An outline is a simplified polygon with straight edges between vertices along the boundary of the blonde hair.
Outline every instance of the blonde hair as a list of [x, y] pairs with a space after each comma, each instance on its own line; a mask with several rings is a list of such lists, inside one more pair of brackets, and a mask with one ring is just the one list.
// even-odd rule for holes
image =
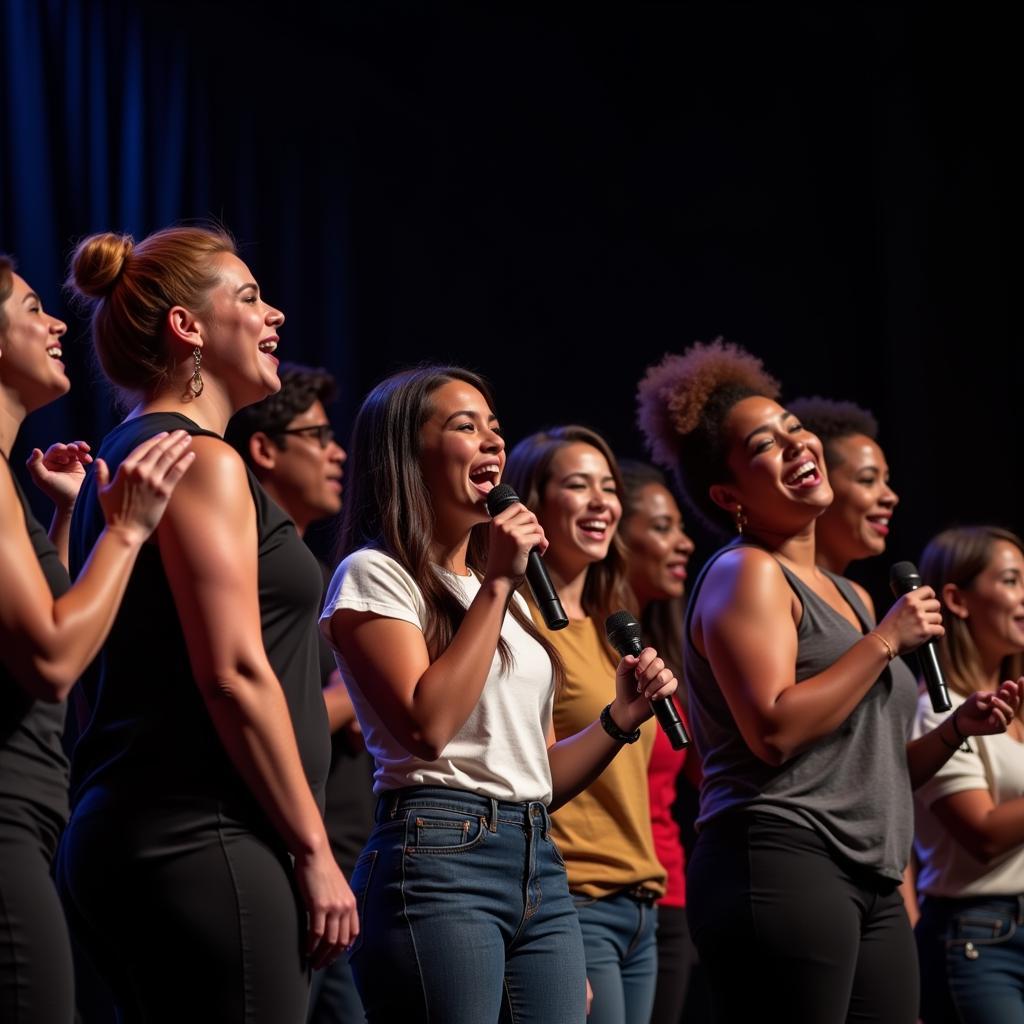
[[94, 349], [105, 374], [117, 388], [131, 396], [151, 395], [160, 391], [168, 382], [174, 366], [162, 334], [167, 312], [177, 304], [197, 313], [203, 311], [218, 277], [212, 261], [219, 253], [236, 253], [236, 246], [230, 235], [222, 229], [202, 227], [172, 227], [154, 233], [136, 245], [131, 236], [107, 232], [89, 236], [79, 243], [72, 256], [68, 285], [90, 310]]
[[[970, 630], [969, 621], [954, 615], [941, 599], [943, 585], [952, 583], [961, 588], [969, 588], [990, 563], [995, 544], [1001, 541], [1008, 542], [1024, 553], [1024, 543], [1016, 534], [1002, 528], [982, 525], [947, 529], [932, 539], [923, 552], [920, 566], [922, 581], [933, 588], [941, 601], [942, 624], [946, 630], [938, 645], [940, 661], [949, 686], [964, 697], [987, 686], [978, 651]], [[1024, 672], [1024, 654], [1018, 653], [1005, 657], [1000, 667], [1000, 680], [1019, 678]]]

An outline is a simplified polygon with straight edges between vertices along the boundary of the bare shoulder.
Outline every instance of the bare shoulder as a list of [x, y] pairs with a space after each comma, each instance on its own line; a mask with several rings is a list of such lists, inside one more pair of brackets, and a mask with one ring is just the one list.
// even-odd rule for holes
[[718, 557], [709, 569], [703, 585], [701, 596], [714, 603], [721, 601], [746, 605], [758, 604], [765, 600], [773, 601], [781, 594], [788, 595], [789, 589], [784, 575], [776, 559], [769, 553], [759, 548], [743, 545], [728, 551]]
[[193, 439], [191, 449], [195, 454], [195, 462], [176, 488], [169, 510], [182, 498], [181, 505], [192, 505], [197, 503], [231, 507], [240, 502], [252, 503], [245, 464], [239, 454], [229, 445], [219, 439], [198, 434]]

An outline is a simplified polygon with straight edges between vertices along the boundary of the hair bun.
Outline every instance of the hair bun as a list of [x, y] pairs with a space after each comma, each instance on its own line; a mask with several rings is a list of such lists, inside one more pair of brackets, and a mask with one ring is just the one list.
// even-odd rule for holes
[[102, 299], [107, 298], [122, 275], [127, 259], [134, 247], [134, 241], [130, 235], [106, 232], [89, 236], [80, 242], [72, 257], [69, 283], [80, 295], [92, 299]]

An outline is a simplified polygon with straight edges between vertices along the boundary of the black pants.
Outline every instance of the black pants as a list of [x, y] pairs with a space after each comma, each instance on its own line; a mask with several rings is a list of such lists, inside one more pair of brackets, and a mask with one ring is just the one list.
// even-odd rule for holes
[[846, 1021], [882, 1024], [914, 1024], [917, 1016], [918, 972], [914, 942], [897, 884], [839, 861], [815, 832], [769, 815], [738, 813], [705, 826], [699, 837], [688, 870], [688, 914], [693, 937], [709, 976], [716, 1021], [726, 1024], [747, 1024], [754, 1020], [785, 1020], [790, 1024], [839, 1024]]
[[74, 937], [111, 988], [123, 1024], [214, 1024], [301, 1024], [305, 1020], [309, 974], [302, 954], [306, 918], [294, 887], [290, 863], [281, 850], [234, 821], [194, 806], [155, 810], [138, 805], [130, 812], [87, 799], [74, 812], [61, 844], [58, 862], [58, 881]]
[[73, 974], [67, 927], [50, 872], [52, 844], [28, 826], [5, 822], [0, 824], [0, 1020], [6, 1024], [69, 1024], [74, 1014]]
[[649, 1024], [680, 1024], [696, 953], [690, 936], [685, 908], [660, 905], [658, 909], [657, 932], [658, 967], [655, 1000]]

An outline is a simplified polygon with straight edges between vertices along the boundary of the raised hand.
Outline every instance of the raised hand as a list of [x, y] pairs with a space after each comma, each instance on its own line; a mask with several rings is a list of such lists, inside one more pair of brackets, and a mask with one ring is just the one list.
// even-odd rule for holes
[[1005, 681], [997, 691], [979, 691], [974, 693], [961, 705], [955, 710], [954, 727], [963, 736], [996, 734], [1005, 732], [1019, 711], [1024, 697], [1024, 675], [1016, 681]]
[[93, 461], [89, 444], [84, 441], [51, 444], [45, 452], [35, 447], [25, 463], [35, 486], [49, 498], [60, 512], [69, 512], [73, 508], [86, 474], [86, 466]]
[[627, 655], [620, 660], [616, 674], [616, 696], [611, 709], [612, 720], [622, 731], [631, 732], [653, 715], [650, 701], [663, 699], [674, 693], [678, 685], [676, 678], [653, 648], [647, 647], [638, 656]]
[[487, 571], [486, 575], [492, 579], [502, 577], [510, 579], [517, 585], [523, 580], [530, 551], [535, 547], [539, 549], [541, 554], [547, 549], [548, 543], [535, 514], [517, 501], [491, 519]]
[[136, 447], [120, 465], [112, 482], [108, 466], [102, 458], [96, 461], [98, 496], [109, 529], [123, 532], [133, 542], [142, 544], [157, 526], [175, 487], [196, 457], [189, 449], [193, 438], [183, 430], [177, 430], [169, 434], [165, 432], [154, 436]]
[[941, 607], [931, 587], [923, 586], [900, 597], [875, 629], [899, 655], [911, 652], [929, 640], [940, 637], [945, 633], [941, 623]]

